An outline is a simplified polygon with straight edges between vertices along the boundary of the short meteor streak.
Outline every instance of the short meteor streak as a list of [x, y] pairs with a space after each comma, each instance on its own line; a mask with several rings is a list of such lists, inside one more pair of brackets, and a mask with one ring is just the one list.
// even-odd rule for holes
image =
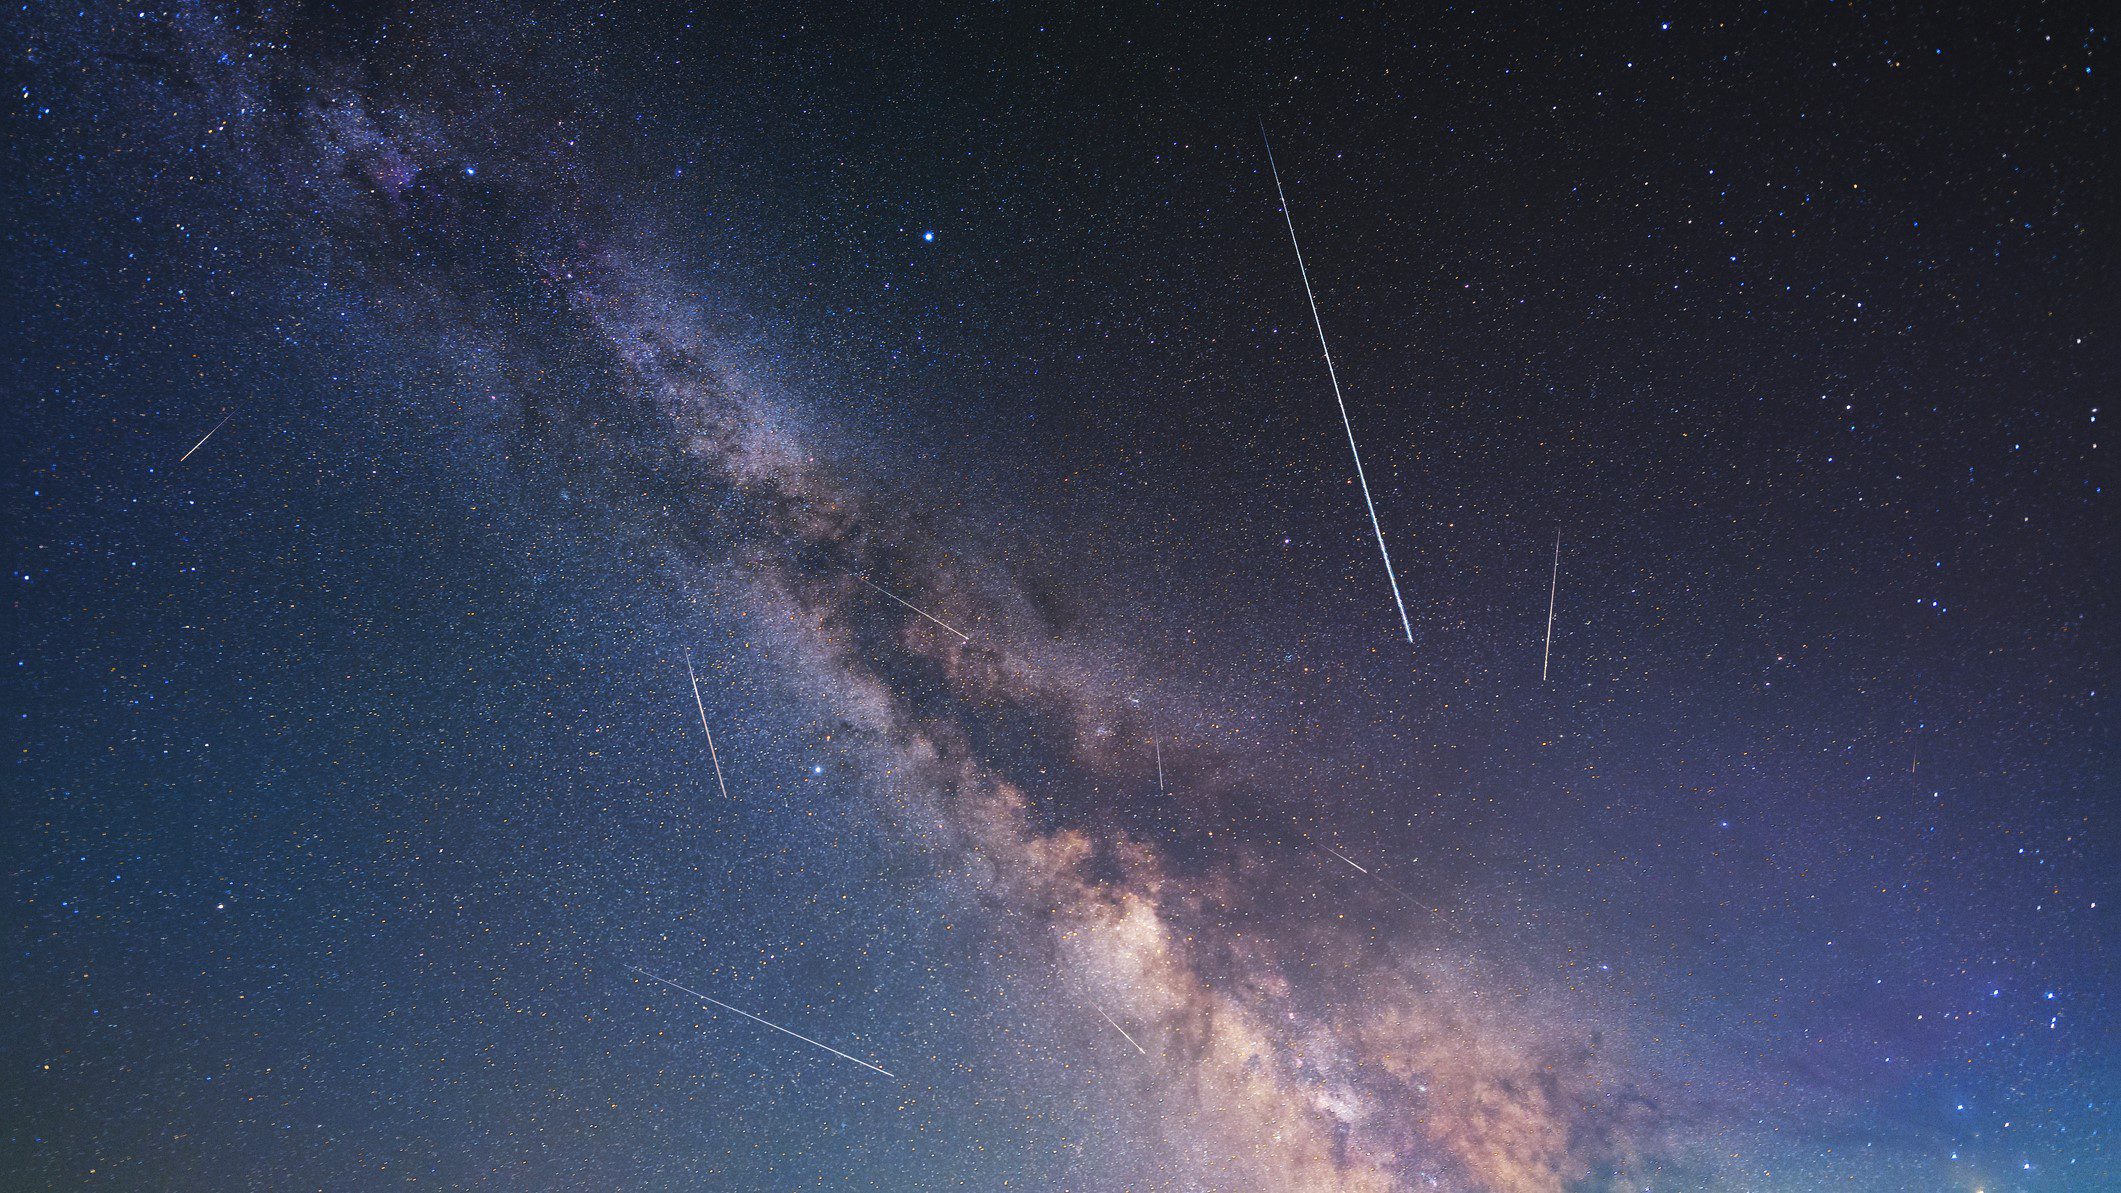
[[1328, 847], [1320, 846], [1327, 852], [1349, 865], [1364, 875], [1371, 875], [1368, 870], [1339, 852]]
[[1329, 376], [1351, 451], [1358, 480], [1375, 533], [1392, 592], [1408, 642], [1412, 645], [1414, 637], [1368, 485], [1345, 403], [1299, 243], [1263, 119], [1261, 131], [1282, 212], [1285, 218]]
[[712, 1005], [734, 1013], [857, 1064], [890, 1077], [896, 1076], [884, 1069], [744, 1011], [663, 977], [658, 976], [636, 967], [628, 966], [629, 970], [643, 977], [672, 987]]
[[1152, 739], [1155, 756], [1159, 794], [1165, 794], [1165, 779], [1160, 747], [1160, 740]]
[[702, 725], [710, 750], [710, 757], [713, 764], [719, 790], [724, 799], [729, 798], [718, 759], [718, 755], [705, 712], [698, 681], [689, 652], [687, 647], [685, 654], [688, 673]]
[[957, 636], [963, 641], [969, 642], [969, 635], [960, 631], [933, 615], [875, 584], [864, 576], [855, 577], [880, 594]]
[[1130, 1034], [1099, 1007], [1098, 1012], [1105, 1020], [1112, 1027], [1144, 1056], [1148, 1055], [1146, 1051]]
[[1555, 611], [1555, 598], [1558, 591], [1558, 570], [1561, 534], [1557, 527], [1550, 584], [1550, 601], [1547, 621], [1546, 640], [1542, 662], [1542, 683], [1546, 682], [1548, 677], [1552, 633]]
[[201, 447], [233, 417], [233, 411], [218, 422], [190, 449], [180, 457], [180, 463], [185, 461]]

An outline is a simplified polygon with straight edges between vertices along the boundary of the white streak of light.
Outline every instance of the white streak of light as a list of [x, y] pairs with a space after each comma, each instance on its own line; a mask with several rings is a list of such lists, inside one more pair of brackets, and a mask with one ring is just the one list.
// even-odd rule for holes
[[1328, 847], [1320, 846], [1334, 856], [1365, 875], [1370, 875], [1369, 871], [1344, 855]]
[[891, 1077], [896, 1076], [886, 1070], [759, 1017], [719, 1001], [668, 979], [663, 978], [636, 967], [628, 966], [629, 970], [639, 975], [672, 987], [706, 1002], [798, 1039], [864, 1067]]
[[233, 417], [233, 411], [218, 422], [190, 449], [180, 457], [180, 464], [186, 460], [201, 447]]
[[1100, 1016], [1144, 1056], [1148, 1055], [1146, 1051], [1130, 1034], [1099, 1007], [1098, 1009]]
[[1557, 527], [1550, 585], [1550, 602], [1547, 621], [1546, 640], [1542, 661], [1542, 683], [1547, 681], [1551, 648], [1552, 633], [1555, 611], [1555, 598], [1558, 591], [1558, 570], [1561, 534]]
[[706, 735], [719, 789], [723, 798], [728, 799], [728, 794], [718, 759], [718, 755], [705, 712], [696, 674], [687, 648], [685, 652], [688, 674], [704, 731]]
[[1410, 621], [1404, 605], [1352, 430], [1352, 424], [1346, 407], [1300, 247], [1263, 120], [1261, 130], [1282, 211], [1287, 225], [1333, 389], [1351, 451], [1359, 483], [1373, 526], [1391, 589], [1409, 645], [1414, 642]]
[[963, 641], [969, 642], [969, 635], [958, 630], [942, 620], [895, 595], [870, 581], [865, 576], [857, 576], [862, 582], [889, 599], [910, 610], [957, 636]]

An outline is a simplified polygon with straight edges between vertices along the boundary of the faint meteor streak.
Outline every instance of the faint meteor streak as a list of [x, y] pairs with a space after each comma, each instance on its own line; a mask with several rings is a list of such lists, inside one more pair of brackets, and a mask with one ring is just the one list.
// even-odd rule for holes
[[696, 673], [687, 647], [685, 651], [685, 657], [693, 694], [710, 750], [710, 757], [713, 764], [719, 790], [724, 799], [728, 799], [728, 794], [718, 759], [718, 755], [707, 719]]
[[1408, 642], [1412, 645], [1414, 637], [1369, 488], [1345, 403], [1299, 243], [1263, 119], [1261, 130], [1281, 209], [1287, 225], [1332, 387], [1351, 451], [1358, 480], [1373, 526], [1391, 589]]
[[1160, 740], [1152, 738], [1152, 744], [1155, 754], [1159, 795], [1165, 794], [1165, 779], [1163, 765], [1161, 757]]
[[1547, 621], [1546, 640], [1542, 661], [1542, 683], [1547, 682], [1548, 675], [1552, 633], [1555, 611], [1555, 598], [1558, 591], [1558, 572], [1561, 532], [1557, 526], [1552, 571], [1550, 578], [1550, 601]]
[[969, 642], [969, 635], [960, 631], [933, 615], [875, 584], [864, 576], [855, 577], [882, 595], [959, 637], [962, 641]]
[[1130, 1034], [1099, 1007], [1098, 1012], [1110, 1026], [1125, 1038], [1129, 1044], [1135, 1047], [1138, 1052], [1144, 1056], [1148, 1055], [1146, 1051]]
[[1320, 846], [1327, 852], [1349, 865], [1364, 875], [1370, 875], [1370, 871], [1339, 852], [1328, 847]]
[[185, 461], [201, 447], [233, 417], [233, 411], [218, 422], [196, 443], [180, 457], [180, 464]]
[[655, 975], [637, 967], [627, 966], [630, 971], [654, 981], [670, 986], [696, 998], [788, 1035], [864, 1067], [891, 1077], [896, 1075], [880, 1067], [840, 1051], [829, 1046], [739, 1009], [665, 978]]

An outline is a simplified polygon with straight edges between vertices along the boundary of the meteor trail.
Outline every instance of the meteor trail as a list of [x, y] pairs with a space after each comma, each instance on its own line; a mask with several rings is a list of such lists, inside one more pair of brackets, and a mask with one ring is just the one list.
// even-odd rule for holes
[[685, 651], [688, 673], [703, 729], [706, 735], [719, 789], [723, 798], [728, 799], [728, 794], [719, 763], [717, 753], [704, 709], [704, 705], [688, 648]]
[[889, 1077], [896, 1077], [887, 1070], [867, 1062], [727, 1004], [670, 980], [632, 966], [627, 966], [631, 972], [669, 986], [701, 1000], [803, 1041], [840, 1057]]
[[218, 422], [190, 449], [180, 457], [180, 464], [186, 460], [202, 446], [233, 417], [233, 411]]
[[1098, 1012], [1105, 1020], [1109, 1024], [1143, 1055], [1147, 1055], [1146, 1051], [1130, 1034], [1099, 1007]]
[[1262, 119], [1261, 130], [1281, 209], [1286, 222], [1332, 386], [1349, 444], [1357, 476], [1373, 526], [1391, 589], [1409, 645], [1414, 642], [1410, 621], [1403, 602], [1361, 461], [1348, 412], [1337, 376], [1308, 274], [1271, 148], [1266, 128]]
[[857, 579], [894, 602], [912, 611], [957, 636], [963, 641], [969, 642], [969, 636], [933, 615], [906, 601], [868, 580], [866, 576], [857, 575]]
[[1320, 846], [1325, 850], [1363, 874], [1370, 875], [1370, 871], [1329, 847]]
[[1165, 794], [1165, 782], [1163, 766], [1161, 758], [1160, 740], [1152, 738], [1152, 743], [1155, 753], [1159, 794]]
[[1542, 683], [1546, 682], [1551, 649], [1551, 641], [1555, 609], [1555, 597], [1558, 590], [1558, 570], [1561, 532], [1557, 527], [1554, 551], [1552, 573], [1550, 577], [1550, 603], [1547, 621], [1546, 640], [1542, 661]]

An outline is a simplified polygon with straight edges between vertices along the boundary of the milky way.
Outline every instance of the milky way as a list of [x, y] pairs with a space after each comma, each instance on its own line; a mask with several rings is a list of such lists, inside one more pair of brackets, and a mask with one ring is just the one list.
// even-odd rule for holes
[[[38, 216], [10, 252], [54, 306], [16, 353], [13, 386], [68, 446], [24, 450], [25, 663], [15, 996], [39, 1011], [8, 1036], [6, 1164], [31, 1185], [380, 1185], [410, 1178], [516, 1186], [1401, 1189], [2092, 1187], [2114, 1175], [2100, 1115], [2115, 1090], [2099, 910], [2112, 837], [2092, 793], [2114, 775], [2099, 678], [2109, 600], [2088, 403], [2086, 245], [2057, 229], [2054, 330], [2002, 329], [2021, 395], [1937, 398], [1948, 289], [1996, 283], [1919, 245], [1934, 286], [1876, 262], [1840, 273], [1775, 241], [1767, 212], [1867, 199], [1850, 156], [1803, 163], [1743, 214], [1667, 198], [1646, 223], [1690, 263], [1567, 261], [1495, 262], [1464, 243], [1478, 202], [1331, 163], [1388, 155], [1392, 120], [1424, 146], [1540, 120], [1519, 82], [1455, 102], [1448, 75], [1295, 84], [1232, 66], [1112, 165], [1051, 111], [1035, 119], [1039, 170], [1143, 181], [1182, 157], [1184, 217], [1070, 216], [1116, 228], [1076, 276], [1029, 232], [943, 281], [898, 278], [983, 223], [1038, 225], [1098, 185], [1024, 180], [928, 215], [875, 217], [888, 266], [833, 249], [844, 191], [909, 186], [862, 136], [906, 137], [921, 96], [960, 97], [947, 76], [875, 87], [952, 25], [783, 33], [662, 13], [609, 23], [532, 10], [392, 16], [187, 7], [32, 18], [17, 147]], [[1376, 609], [1375, 558], [1274, 233], [1279, 214], [1238, 95], [1274, 102], [1292, 190], [1350, 281], [1320, 283], [1376, 418], [1374, 543], [1409, 559], [1407, 633]], [[1451, 20], [1484, 75], [1563, 43], [1674, 79], [1717, 44], [1713, 22], [1662, 52], [1646, 28], [1469, 28]], [[135, 499], [157, 509], [96, 560], [215, 577], [135, 604], [107, 588], [50, 598]], [[1640, 360], [1513, 342], [1506, 321], [1575, 306], [1648, 342]], [[1871, 39], [1765, 44], [1767, 57], [1923, 55], [1980, 31], [1949, 21]], [[1037, 22], [994, 29], [1001, 63], [1131, 61], [1117, 33], [1041, 50]], [[1745, 166], [1638, 130], [1660, 194]], [[182, 379], [90, 382], [100, 334]], [[1577, 201], [1539, 164], [1510, 219], [1535, 228]], [[179, 779], [101, 708], [114, 691], [182, 755]], [[1692, 308], [1668, 296], [1757, 252], [1774, 263]], [[2042, 140], [2023, 152], [2058, 196], [2095, 169]], [[155, 275], [196, 278], [145, 328], [122, 305]], [[868, 1073], [671, 994], [672, 982], [859, 1063]], [[1931, 217], [1986, 245], [1987, 182]], [[1337, 86], [1396, 105], [1385, 125], [1323, 118]], [[1407, 294], [1361, 257], [1456, 262]], [[1097, 119], [1149, 104], [1155, 61], [1133, 64]], [[1599, 219], [1626, 222], [1627, 165], [1606, 165]], [[1704, 228], [1744, 218], [1769, 246], [1725, 253]], [[1417, 351], [1443, 371], [1401, 388], [1381, 361]], [[1511, 299], [1507, 274], [1546, 267], [1564, 279]], [[999, 133], [963, 169], [1012, 171]], [[97, 418], [134, 421], [125, 444], [92, 440]], [[1160, 265], [1153, 230], [1195, 237]], [[897, 373], [905, 354], [973, 363]], [[1864, 219], [1900, 218], [1908, 180]]]

